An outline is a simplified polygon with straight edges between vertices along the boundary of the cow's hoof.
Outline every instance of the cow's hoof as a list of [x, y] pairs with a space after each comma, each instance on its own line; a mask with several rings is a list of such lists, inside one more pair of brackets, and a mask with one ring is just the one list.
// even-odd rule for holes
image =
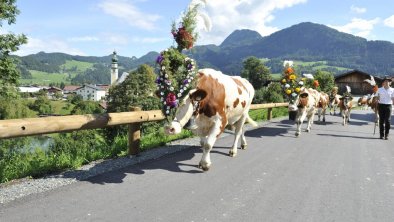
[[200, 162], [198, 166], [198, 168], [202, 169], [204, 171], [208, 171], [210, 168], [210, 164], [203, 164]]
[[241, 149], [246, 150], [247, 148], [247, 144], [242, 144], [241, 147]]
[[309, 134], [310, 130], [311, 129], [306, 129], [306, 133], [307, 131]]
[[208, 171], [209, 170], [209, 166], [204, 166], [200, 164], [198, 164], [198, 168], [202, 169], [204, 171]]
[[295, 135], [297, 137], [301, 134], [298, 132], [296, 132]]
[[237, 153], [231, 150], [229, 151], [229, 155], [230, 157], [234, 157], [238, 154]]

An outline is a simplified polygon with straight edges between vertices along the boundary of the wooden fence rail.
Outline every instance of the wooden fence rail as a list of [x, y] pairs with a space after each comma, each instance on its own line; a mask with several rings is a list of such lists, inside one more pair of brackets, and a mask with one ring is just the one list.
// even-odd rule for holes
[[[160, 110], [142, 111], [137, 110], [130, 112], [96, 114], [80, 115], [60, 116], [56, 116], [37, 118], [28, 118], [18, 119], [0, 120], [0, 139], [37, 135], [53, 133], [66, 132], [89, 129], [105, 128], [111, 126], [129, 124], [129, 154], [132, 155], [139, 153], [139, 142], [140, 138], [139, 131], [141, 123], [145, 122], [162, 120], [165, 118]], [[287, 107], [289, 103], [271, 103], [267, 104], [252, 104], [251, 109], [268, 109], [268, 119], [272, 119], [272, 108], [279, 107]]]

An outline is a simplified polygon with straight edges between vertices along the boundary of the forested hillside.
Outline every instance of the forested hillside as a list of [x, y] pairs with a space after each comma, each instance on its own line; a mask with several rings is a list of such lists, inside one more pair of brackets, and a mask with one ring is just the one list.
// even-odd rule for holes
[[[14, 56], [19, 62], [18, 67], [22, 73], [21, 78], [22, 76], [21, 84], [28, 84], [32, 83], [41, 84], [46, 84], [45, 82], [54, 84], [62, 82], [69, 84], [81, 85], [85, 83], [102, 84], [109, 84], [110, 80], [110, 71], [112, 54], [103, 57], [85, 56], [74, 56], [62, 53], [49, 53], [41, 52], [39, 53], [21, 57]], [[151, 52], [138, 59], [135, 57], [130, 58], [118, 55], [119, 73], [128, 72], [135, 69], [142, 64], [148, 64], [153, 66], [158, 53], [156, 52]]]
[[[188, 55], [196, 60], [200, 68], [208, 67], [215, 68], [232, 75], [239, 75], [242, 69], [242, 62], [248, 57], [253, 56], [264, 59], [266, 65], [270, 68], [272, 73], [281, 73], [283, 60], [295, 60], [303, 63], [303, 72], [312, 72], [317, 67], [321, 70], [329, 71], [335, 74], [343, 73], [347, 69], [356, 69], [376, 75], [394, 75], [394, 44], [387, 41], [367, 41], [366, 39], [341, 32], [323, 25], [306, 22], [284, 29], [265, 37], [253, 30], [236, 30], [225, 39], [219, 46], [211, 45], [195, 46], [192, 51], [187, 51]], [[45, 73], [60, 76], [59, 80], [74, 84], [93, 83], [108, 84], [112, 54], [103, 57], [85, 56], [74, 56], [62, 53], [47, 53], [41, 52], [36, 54], [17, 58], [21, 61], [18, 67], [22, 73], [23, 82], [34, 82], [27, 79], [34, 79], [38, 70], [41, 74]], [[158, 52], [150, 52], [139, 58], [118, 56], [119, 73], [128, 72], [135, 69], [142, 64], [147, 64], [154, 66]]]
[[[235, 74], [239, 73], [242, 62], [242, 60], [249, 56], [269, 59], [268, 64], [272, 72], [280, 72], [282, 62], [276, 62], [274, 61], [293, 60], [298, 60], [306, 62], [317, 61], [325, 61], [327, 66], [338, 67], [345, 67], [351, 69], [357, 69], [377, 75], [389, 75], [394, 73], [394, 44], [387, 41], [368, 41], [363, 38], [340, 32], [336, 30], [323, 25], [305, 22], [287, 28], [274, 33], [266, 37], [259, 37], [258, 33], [254, 33], [249, 30], [240, 30], [234, 31], [219, 47], [205, 46], [200, 46], [193, 54], [201, 64], [221, 68], [224, 72]], [[340, 69], [334, 71], [340, 72]]]

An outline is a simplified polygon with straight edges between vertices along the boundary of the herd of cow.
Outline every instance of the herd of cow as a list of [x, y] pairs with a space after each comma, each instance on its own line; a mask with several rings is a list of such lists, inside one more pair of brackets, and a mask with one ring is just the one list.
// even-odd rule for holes
[[[252, 85], [245, 79], [238, 76], [231, 76], [225, 75], [218, 71], [211, 69], [199, 69], [197, 76], [197, 83], [195, 89], [190, 90], [189, 95], [179, 104], [175, 117], [172, 122], [165, 126], [165, 130], [167, 134], [176, 134], [181, 132], [181, 129], [191, 122], [189, 127], [194, 133], [200, 137], [200, 142], [203, 152], [202, 157], [199, 163], [199, 167], [206, 171], [211, 167], [210, 153], [217, 138], [223, 133], [226, 126], [231, 124], [235, 129], [233, 146], [230, 148], [229, 155], [233, 157], [237, 155], [237, 147], [239, 139], [241, 139], [241, 149], [246, 149], [247, 145], [243, 127], [246, 121], [256, 126], [257, 124], [249, 117], [248, 113], [255, 93]], [[346, 125], [349, 122], [352, 105], [352, 98], [348, 96], [340, 96], [335, 93], [328, 94], [309, 88], [303, 88], [295, 100], [289, 104], [289, 111], [297, 111], [296, 120], [297, 127], [295, 135], [298, 136], [301, 134], [301, 126], [306, 117], [308, 119], [306, 131], [309, 132], [316, 112], [318, 113], [318, 121], [325, 121], [325, 115], [327, 108], [335, 113], [338, 106], [343, 119], [342, 125]]]

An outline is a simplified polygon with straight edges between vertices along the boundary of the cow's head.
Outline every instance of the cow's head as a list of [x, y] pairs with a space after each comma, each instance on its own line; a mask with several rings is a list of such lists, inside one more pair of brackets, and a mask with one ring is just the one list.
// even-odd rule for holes
[[290, 100], [288, 108], [289, 111], [296, 111], [300, 108], [303, 108], [307, 106], [308, 102], [308, 98], [309, 94], [306, 92], [302, 92], [294, 98], [295, 99]]
[[344, 96], [340, 99], [342, 100], [344, 109], [347, 110], [350, 108], [351, 108], [351, 104], [350, 101], [351, 103], [351, 98], [348, 96]]
[[199, 89], [195, 89], [190, 91], [188, 96], [184, 98], [177, 108], [175, 116], [173, 121], [168, 124], [164, 126], [165, 132], [166, 133], [171, 135], [180, 133], [183, 127], [190, 123], [190, 124], [189, 128], [193, 129], [196, 128], [196, 127], [194, 123], [194, 119], [198, 114], [198, 108], [201, 101], [207, 96], [207, 92], [204, 90]]

